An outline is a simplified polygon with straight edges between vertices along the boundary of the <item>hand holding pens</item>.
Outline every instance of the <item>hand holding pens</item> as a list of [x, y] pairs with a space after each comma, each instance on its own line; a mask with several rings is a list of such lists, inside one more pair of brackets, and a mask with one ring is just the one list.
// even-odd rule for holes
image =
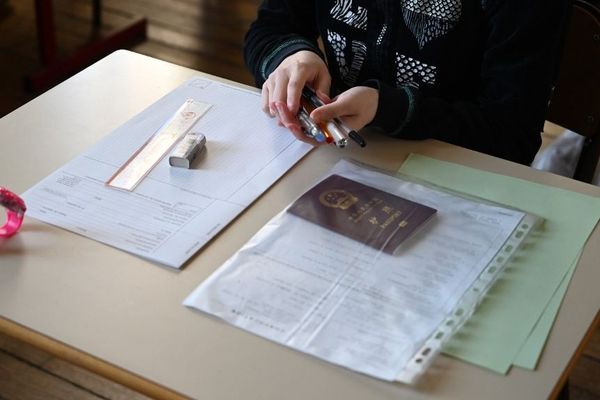
[[312, 110], [325, 104], [310, 87], [305, 86], [302, 93], [302, 101], [297, 116], [304, 134], [318, 142], [334, 143], [338, 147], [342, 148], [346, 146], [349, 139], [353, 140], [361, 147], [365, 147], [367, 142], [355, 131], [346, 127], [338, 117], [320, 124], [315, 123], [309, 116]]

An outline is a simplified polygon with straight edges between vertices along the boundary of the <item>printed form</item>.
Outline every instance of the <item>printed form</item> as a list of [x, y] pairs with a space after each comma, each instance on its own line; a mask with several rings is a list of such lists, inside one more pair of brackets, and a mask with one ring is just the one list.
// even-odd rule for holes
[[[31, 188], [23, 195], [28, 207], [28, 216], [69, 230], [167, 266], [178, 268], [313, 148], [296, 140], [290, 133], [261, 112], [260, 94], [204, 78], [193, 78], [170, 93], [118, 128], [97, 144]], [[205, 149], [194, 162], [191, 169], [175, 168], [168, 165], [168, 154], [132, 192], [111, 188], [104, 184], [175, 112], [188, 98], [210, 104], [210, 109], [190, 131], [204, 134], [207, 140]]]
[[332, 172], [367, 185], [376, 185], [381, 189], [437, 209], [437, 215], [407, 245], [398, 255], [390, 255], [286, 212], [282, 212], [272, 220], [239, 251], [185, 299], [184, 305], [215, 315], [236, 326], [279, 343], [328, 361], [384, 380], [410, 382], [415, 376], [405, 372], [405, 368], [422, 346], [454, 311], [462, 297], [492, 260], [524, 217], [522, 212], [466, 199], [414, 183], [399, 181], [393, 177], [360, 168], [341, 160]]

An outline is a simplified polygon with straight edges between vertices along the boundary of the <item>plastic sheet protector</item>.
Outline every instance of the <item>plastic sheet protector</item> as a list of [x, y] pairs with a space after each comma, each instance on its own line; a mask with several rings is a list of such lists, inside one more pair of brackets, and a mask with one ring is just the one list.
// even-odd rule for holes
[[467, 319], [511, 258], [530, 247], [521, 245], [533, 238], [529, 233], [539, 225], [540, 218], [525, 212], [447, 190], [407, 177], [399, 177], [348, 161], [342, 160], [321, 180], [270, 221], [242, 248], [185, 299], [185, 305], [218, 317], [238, 327], [273, 341], [350, 369], [385, 380], [412, 383], [424, 372], [442, 346]]
[[[87, 151], [62, 167], [27, 191], [23, 196], [28, 206], [28, 216], [66, 229], [167, 266], [178, 268], [266, 190], [310, 150], [311, 146], [298, 141], [283, 128], [261, 111], [259, 93], [204, 78], [192, 78], [125, 123]], [[108, 187], [106, 183], [133, 154], [146, 157], [140, 150], [164, 127], [182, 105], [191, 100], [202, 105], [199, 119], [194, 119], [194, 125], [175, 133], [178, 138], [187, 131], [204, 134], [206, 140], [205, 149], [189, 169], [174, 168], [169, 165], [167, 152], [146, 176], [146, 170], [134, 176], [145, 176], [132, 192]], [[160, 156], [172, 145], [170, 141], [167, 146], [161, 147]], [[151, 154], [151, 167], [156, 162]]]
[[590, 196], [517, 178], [480, 170], [412, 153], [400, 168], [401, 173], [439, 185], [479, 196], [533, 213], [544, 219], [543, 226], [535, 232], [536, 246], [523, 257], [513, 259], [507, 272], [489, 294], [493, 301], [484, 302], [459, 335], [455, 336], [445, 347], [444, 353], [503, 374], [507, 373], [513, 365], [531, 369], [535, 369], [582, 250], [600, 218], [600, 199]]

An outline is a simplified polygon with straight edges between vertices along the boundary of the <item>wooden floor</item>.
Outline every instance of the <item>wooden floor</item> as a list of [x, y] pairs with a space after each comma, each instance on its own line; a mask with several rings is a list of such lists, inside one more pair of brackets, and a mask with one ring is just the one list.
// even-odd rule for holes
[[[255, 15], [259, 0], [171, 0], [167, 1], [151, 0], [103, 0], [103, 23], [99, 33], [91, 29], [91, 0], [53, 0], [58, 50], [59, 56], [66, 57], [95, 35], [104, 35], [125, 24], [134, 17], [144, 15], [148, 20], [147, 40], [128, 49], [150, 56], [248, 84], [253, 84], [253, 79], [244, 66], [242, 55], [243, 36]], [[0, 0], [0, 117], [5, 115], [40, 93], [29, 93], [24, 90], [23, 77], [41, 68], [36, 39], [34, 0]]]
[[[148, 19], [148, 40], [134, 46], [130, 50], [248, 84], [252, 84], [252, 78], [243, 65], [241, 50], [243, 35], [254, 16], [259, 0], [103, 0], [104, 8], [102, 34], [123, 25], [135, 15], [145, 15]], [[0, 335], [0, 400], [33, 399], [141, 399], [145, 397], [8, 337]], [[26, 92], [23, 88], [23, 77], [41, 68], [38, 58], [33, 7], [34, 0], [0, 0], [0, 117], [5, 115], [39, 94]], [[67, 55], [95, 34], [90, 28], [91, 0], [54, 0], [59, 55]], [[576, 367], [570, 380], [570, 398], [576, 400], [600, 400], [600, 331], [596, 331]]]

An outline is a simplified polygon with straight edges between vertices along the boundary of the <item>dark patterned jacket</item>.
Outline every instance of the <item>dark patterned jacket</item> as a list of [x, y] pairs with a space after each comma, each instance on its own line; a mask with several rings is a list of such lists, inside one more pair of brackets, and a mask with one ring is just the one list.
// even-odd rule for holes
[[[556, 68], [568, 0], [265, 0], [259, 8], [257, 20], [252, 24], [245, 40], [245, 59], [259, 87], [284, 58], [300, 50], [312, 50], [326, 60], [332, 77], [332, 93], [339, 92], [356, 85], [366, 85], [380, 89], [379, 107], [372, 124], [393, 137], [415, 139], [434, 138], [525, 164], [530, 163], [539, 147], [545, 112]], [[324, 54], [320, 49], [317, 41], [320, 36], [323, 42]]]

